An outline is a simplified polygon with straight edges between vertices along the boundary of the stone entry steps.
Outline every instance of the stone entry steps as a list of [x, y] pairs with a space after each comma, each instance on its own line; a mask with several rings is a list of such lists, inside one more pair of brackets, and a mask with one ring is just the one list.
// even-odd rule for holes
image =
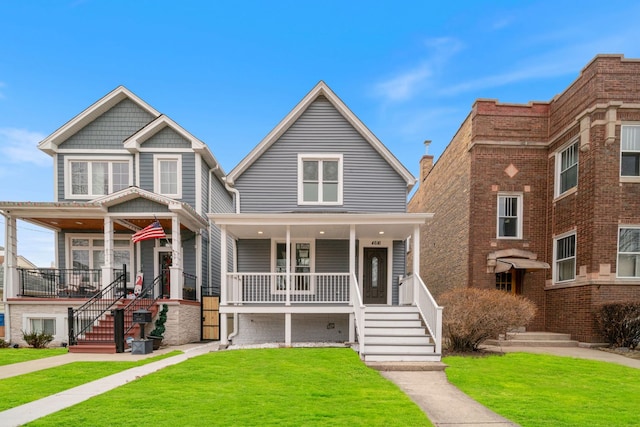
[[543, 332], [514, 332], [512, 333], [507, 333], [507, 339], [505, 340], [503, 336], [498, 339], [491, 339], [484, 342], [483, 344], [496, 346], [513, 346], [536, 347], [578, 347], [578, 341], [572, 340], [570, 334]]

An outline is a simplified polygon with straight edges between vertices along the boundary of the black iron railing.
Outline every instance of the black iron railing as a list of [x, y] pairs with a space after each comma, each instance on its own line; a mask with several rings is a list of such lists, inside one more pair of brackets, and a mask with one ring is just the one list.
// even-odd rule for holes
[[[102, 281], [102, 271], [99, 269], [72, 269], [40, 268], [34, 269], [18, 268], [19, 285], [18, 290], [18, 297], [59, 298], [88, 298], [92, 296], [100, 290]], [[114, 280], [122, 274], [122, 270], [116, 269], [114, 272]]]
[[114, 281], [104, 288], [94, 293], [87, 302], [75, 309], [72, 307], [68, 307], [68, 323], [69, 345], [77, 345], [79, 338], [84, 341], [101, 342], [114, 342], [113, 325], [103, 325], [97, 326], [99, 321], [106, 318], [113, 308], [125, 297], [127, 277], [126, 264], [121, 273]]

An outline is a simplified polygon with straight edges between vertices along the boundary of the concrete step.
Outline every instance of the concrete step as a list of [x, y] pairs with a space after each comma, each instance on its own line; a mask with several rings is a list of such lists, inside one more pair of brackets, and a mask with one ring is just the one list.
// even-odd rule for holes
[[364, 361], [367, 362], [440, 362], [441, 358], [441, 355], [433, 353], [432, 354], [416, 355], [403, 354], [393, 355], [372, 354], [368, 354], [364, 356]]
[[574, 347], [578, 346], [579, 342], [571, 339], [569, 334], [542, 332], [519, 332], [515, 333], [507, 333], [508, 340], [503, 338], [486, 340], [483, 344], [498, 346], [512, 346], [535, 347]]
[[548, 341], [554, 340], [565, 341], [571, 341], [571, 335], [569, 334], [558, 333], [542, 332], [515, 332], [513, 333], [507, 333], [508, 339], [527, 340], [533, 341], [537, 340]]

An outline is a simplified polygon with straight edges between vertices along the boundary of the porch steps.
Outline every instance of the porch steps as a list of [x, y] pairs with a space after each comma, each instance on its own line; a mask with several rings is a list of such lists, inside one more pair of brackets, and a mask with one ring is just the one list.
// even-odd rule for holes
[[[86, 353], [109, 354], [116, 353], [116, 349], [114, 333], [114, 317], [109, 313], [105, 313], [104, 317], [89, 331], [85, 335], [85, 339], [78, 339], [77, 345], [69, 346], [69, 353]], [[137, 340], [140, 336], [140, 328], [139, 324], [134, 324], [131, 330], [124, 337], [126, 343], [127, 338], [131, 337]], [[152, 314], [154, 320], [159, 308], [155, 304], [149, 309]], [[125, 316], [125, 324], [131, 324], [132, 320], [132, 315]], [[121, 305], [128, 303], [128, 300]]]
[[364, 329], [365, 333], [364, 362], [440, 362], [440, 355], [435, 354], [435, 346], [422, 321], [416, 307], [410, 306], [368, 306], [365, 313]]
[[484, 344], [489, 345], [506, 347], [507, 346], [540, 347], [578, 347], [578, 341], [572, 340], [570, 334], [543, 332], [515, 332], [511, 333], [507, 333], [507, 339], [502, 336], [498, 339], [485, 340]]

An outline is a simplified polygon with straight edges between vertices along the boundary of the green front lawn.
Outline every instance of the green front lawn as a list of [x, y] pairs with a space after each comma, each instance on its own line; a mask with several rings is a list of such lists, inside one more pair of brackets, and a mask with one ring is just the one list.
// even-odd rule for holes
[[442, 360], [449, 366], [446, 371], [449, 381], [477, 401], [505, 417], [523, 426], [632, 426], [640, 424], [640, 370], [610, 363], [546, 355], [522, 353], [511, 353], [501, 356], [473, 357], [447, 357]]
[[0, 366], [17, 363], [65, 354], [69, 351], [65, 348], [38, 349], [30, 348], [20, 348], [16, 349], [12, 348], [0, 348]]
[[150, 425], [283, 426], [323, 425], [330, 426], [427, 426], [431, 425], [423, 412], [396, 386], [362, 363], [355, 352], [349, 349], [289, 348], [223, 351], [206, 354], [166, 368], [75, 406], [35, 421], [30, 425]]
[[12, 408], [92, 381], [101, 378], [135, 367], [180, 354], [178, 350], [169, 353], [137, 361], [125, 362], [75, 362], [51, 368], [33, 372], [0, 380], [0, 411]]

